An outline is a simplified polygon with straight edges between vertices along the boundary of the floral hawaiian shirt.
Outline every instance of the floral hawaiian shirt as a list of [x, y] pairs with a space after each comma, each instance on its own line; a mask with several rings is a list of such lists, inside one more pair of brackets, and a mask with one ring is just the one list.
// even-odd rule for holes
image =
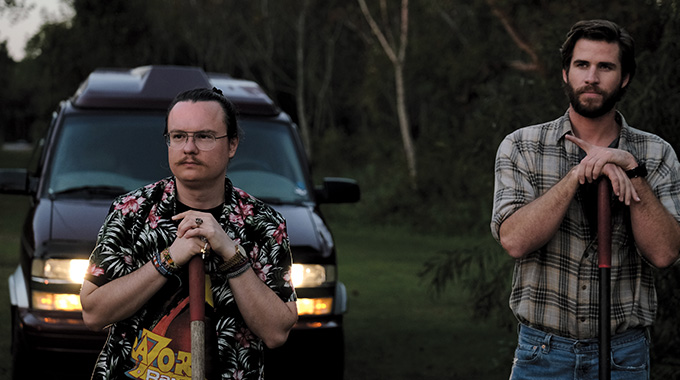
[[[110, 328], [109, 336], [94, 370], [93, 379], [191, 379], [190, 329], [187, 304], [188, 294], [186, 269], [175, 277], [171, 278], [161, 290], [131, 317], [113, 324]], [[175, 238], [177, 223], [170, 218], [178, 212], [174, 178], [170, 177], [116, 198], [99, 233], [97, 243], [92, 254], [86, 279], [99, 286], [131, 273], [151, 260], [153, 255], [171, 245]], [[297, 298], [291, 280], [290, 272], [292, 260], [285, 221], [280, 214], [267, 205], [235, 187], [226, 179], [225, 201], [217, 220], [232, 239], [246, 249], [256, 274], [285, 302], [294, 302]], [[216, 269], [224, 261], [216, 255], [208, 255], [206, 259], [206, 285], [211, 291], [206, 293], [206, 378], [211, 379], [262, 379], [264, 370], [263, 361], [264, 342], [249, 330], [240, 313], [226, 277]]]

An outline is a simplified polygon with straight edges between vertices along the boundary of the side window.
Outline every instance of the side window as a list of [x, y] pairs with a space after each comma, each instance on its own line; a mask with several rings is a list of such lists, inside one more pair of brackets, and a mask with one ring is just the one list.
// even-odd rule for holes
[[48, 142], [54, 133], [55, 127], [57, 122], [60, 109], [56, 109], [52, 114], [51, 120], [49, 126], [47, 130], [47, 135], [40, 138], [34, 147], [31, 157], [29, 161], [28, 168], [29, 173], [35, 176], [40, 175], [45, 161], [45, 156], [46, 152], [45, 145], [47, 140]]

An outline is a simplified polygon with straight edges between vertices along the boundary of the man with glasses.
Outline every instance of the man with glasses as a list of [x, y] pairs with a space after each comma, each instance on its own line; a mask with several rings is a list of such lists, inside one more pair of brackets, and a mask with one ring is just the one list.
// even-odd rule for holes
[[289, 276], [292, 260], [285, 222], [282, 216], [270, 207], [234, 187], [225, 175], [229, 160], [235, 156], [239, 140], [239, 130], [233, 105], [216, 89], [199, 89], [181, 93], [173, 101], [168, 110], [165, 133], [170, 168], [174, 176], [131, 192], [116, 199], [100, 233], [81, 292], [84, 322], [93, 330], [111, 326], [108, 339], [93, 373], [93, 379], [191, 378], [191, 363], [188, 306], [188, 279], [186, 264], [196, 254], [205, 254], [206, 284], [206, 378], [259, 379], [263, 377], [263, 349], [282, 346], [297, 319], [296, 296]]

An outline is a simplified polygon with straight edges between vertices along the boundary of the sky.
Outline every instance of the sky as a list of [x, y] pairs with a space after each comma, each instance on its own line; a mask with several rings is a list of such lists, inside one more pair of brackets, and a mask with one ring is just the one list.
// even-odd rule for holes
[[7, 41], [7, 46], [9, 54], [15, 61], [21, 60], [24, 55], [24, 49], [27, 41], [38, 31], [40, 26], [47, 20], [63, 20], [69, 18], [72, 13], [70, 7], [61, 0], [24, 0], [29, 4], [33, 6], [27, 15], [16, 20], [11, 20], [14, 14], [4, 9], [0, 9], [0, 37], [0, 41]]

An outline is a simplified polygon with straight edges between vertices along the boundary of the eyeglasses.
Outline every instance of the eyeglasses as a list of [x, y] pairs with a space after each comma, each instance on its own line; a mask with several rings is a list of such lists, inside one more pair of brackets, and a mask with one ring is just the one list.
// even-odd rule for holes
[[194, 143], [199, 150], [206, 151], [212, 150], [215, 147], [217, 139], [221, 139], [227, 137], [227, 135], [216, 137], [214, 134], [206, 132], [200, 132], [190, 133], [177, 131], [179, 132], [164, 133], [165, 140], [168, 147], [174, 149], [180, 149], [184, 147], [187, 142], [189, 137], [193, 138]]

